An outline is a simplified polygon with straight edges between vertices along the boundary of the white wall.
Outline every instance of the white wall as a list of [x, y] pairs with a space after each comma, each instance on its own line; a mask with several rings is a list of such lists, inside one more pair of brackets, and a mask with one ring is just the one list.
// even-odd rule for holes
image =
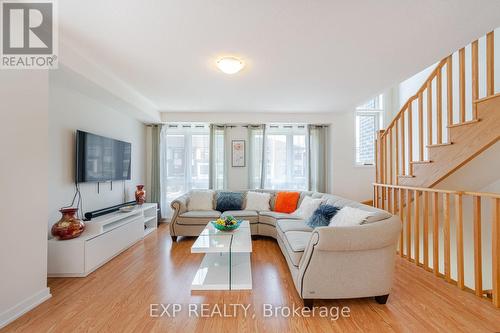
[[110, 183], [101, 183], [99, 194], [96, 183], [85, 183], [80, 185], [83, 201], [83, 213], [132, 200], [136, 184], [144, 184], [146, 180], [146, 126], [131, 116], [125, 113], [113, 102], [114, 98], [105, 90], [87, 80], [64, 66], [60, 66], [58, 70], [50, 72], [49, 80], [50, 84], [49, 105], [49, 206], [48, 228], [60, 218], [59, 208], [70, 204], [75, 190], [74, 186], [75, 154], [75, 138], [74, 133], [78, 129], [132, 143], [132, 179], [128, 181], [119, 181], [113, 182], [113, 190]]
[[50, 292], [46, 285], [47, 255], [47, 246], [46, 223], [48, 212], [47, 204], [48, 142], [47, 126], [48, 122], [48, 72], [40, 70], [2, 70], [0, 74], [0, 108], [1, 112], [0, 131], [0, 152], [1, 156], [0, 171], [0, 237], [0, 328], [28, 310], [50, 297]]
[[[372, 184], [374, 180], [374, 167], [361, 167], [355, 166], [355, 112], [351, 111], [338, 113], [271, 113], [267, 112], [241, 113], [208, 113], [186, 112], [174, 112], [162, 113], [162, 122], [197, 122], [234, 124], [285, 123], [305, 123], [330, 124], [330, 138], [329, 142], [330, 148], [330, 164], [327, 182], [327, 188], [329, 192], [355, 200], [367, 200], [372, 198]], [[248, 178], [246, 168], [235, 168], [229, 167], [229, 174], [228, 187], [233, 190], [241, 189], [247, 186]], [[231, 139], [246, 138], [245, 130], [240, 127], [230, 131]]]

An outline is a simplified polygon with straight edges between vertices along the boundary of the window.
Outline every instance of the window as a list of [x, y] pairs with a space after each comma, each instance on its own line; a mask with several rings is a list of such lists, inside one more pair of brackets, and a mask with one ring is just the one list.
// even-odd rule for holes
[[271, 125], [266, 131], [265, 154], [265, 188], [274, 189], [288, 189], [305, 190], [308, 186], [308, 168], [306, 143], [307, 131], [306, 126]]
[[164, 138], [165, 142], [166, 156], [166, 192], [167, 202], [170, 202], [177, 197], [192, 189], [207, 189], [209, 185], [209, 130], [208, 126], [202, 125], [191, 126], [179, 125], [172, 125], [166, 129]]
[[375, 140], [377, 131], [381, 128], [382, 119], [384, 108], [383, 94], [356, 108], [356, 165], [374, 165], [375, 161]]

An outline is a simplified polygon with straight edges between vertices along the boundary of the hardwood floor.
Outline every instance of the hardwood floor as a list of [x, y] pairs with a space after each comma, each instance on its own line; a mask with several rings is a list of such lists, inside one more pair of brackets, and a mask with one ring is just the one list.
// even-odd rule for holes
[[[330, 317], [322, 318], [279, 317], [273, 318], [263, 317], [262, 304], [271, 304], [275, 306], [299, 306], [303, 303], [298, 297], [285, 261], [276, 242], [272, 239], [262, 238], [254, 241], [254, 251], [252, 255], [253, 290], [241, 292], [190, 292], [191, 281], [204, 255], [190, 254], [190, 247], [195, 238], [179, 238], [178, 243], [172, 244], [166, 225], [162, 225], [158, 230], [86, 278], [68, 278], [48, 279], [53, 297], [6, 327], [0, 332], [147, 332], [151, 331], [178, 332], [341, 332], [349, 331], [408, 332], [440, 331], [452, 332], [500, 332], [500, 311], [487, 302], [457, 288], [397, 257], [394, 289], [386, 305], [378, 305], [373, 298], [316, 302], [314, 306], [350, 307], [350, 317], [334, 320]], [[197, 318], [189, 315], [188, 303], [202, 304], [207, 302], [212, 310], [216, 304], [222, 308], [223, 304], [250, 304], [249, 314], [246, 318], [240, 310], [235, 318]], [[184, 309], [174, 317], [150, 317], [150, 303], [180, 303]]]

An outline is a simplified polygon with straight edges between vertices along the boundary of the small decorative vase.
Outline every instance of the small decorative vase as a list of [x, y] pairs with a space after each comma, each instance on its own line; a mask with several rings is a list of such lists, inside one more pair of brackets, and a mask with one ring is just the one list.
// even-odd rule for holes
[[137, 190], [135, 191], [135, 195], [136, 203], [139, 205], [141, 205], [145, 203], [146, 199], [146, 192], [144, 189], [144, 185], [137, 185]]
[[70, 239], [75, 238], [81, 235], [85, 229], [85, 224], [75, 215], [79, 208], [64, 208], [59, 210], [62, 215], [61, 219], [53, 225], [51, 231], [52, 235], [60, 240], [66, 240]]

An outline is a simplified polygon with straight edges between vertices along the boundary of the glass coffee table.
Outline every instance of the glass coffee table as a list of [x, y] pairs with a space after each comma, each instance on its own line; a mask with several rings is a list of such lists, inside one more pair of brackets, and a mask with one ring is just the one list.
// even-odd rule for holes
[[238, 229], [231, 231], [219, 231], [210, 223], [204, 228], [191, 248], [191, 253], [206, 253], [196, 273], [191, 286], [191, 290], [247, 290], [252, 289], [252, 282], [250, 256], [252, 249], [251, 235], [249, 221], [243, 221]]

